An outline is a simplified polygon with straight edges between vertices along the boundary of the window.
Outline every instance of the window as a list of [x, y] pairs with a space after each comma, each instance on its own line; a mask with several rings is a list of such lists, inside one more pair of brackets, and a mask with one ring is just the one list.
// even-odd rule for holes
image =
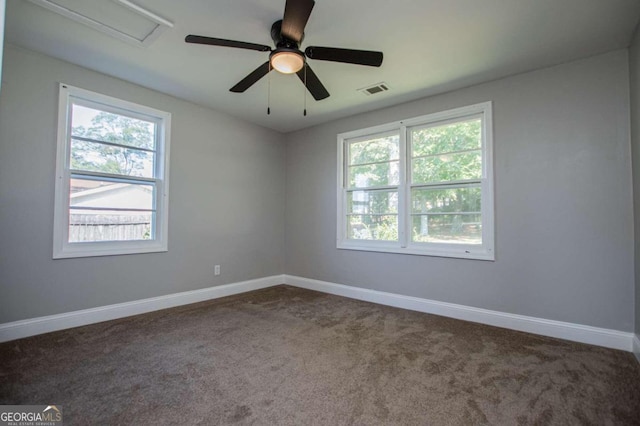
[[126, 254], [167, 251], [168, 211], [168, 182], [170, 114], [165, 112], [62, 84], [60, 88], [55, 196], [54, 239], [53, 258], [61, 258]]
[[484, 103], [338, 135], [338, 213], [337, 248], [346, 249], [494, 260], [491, 102]]

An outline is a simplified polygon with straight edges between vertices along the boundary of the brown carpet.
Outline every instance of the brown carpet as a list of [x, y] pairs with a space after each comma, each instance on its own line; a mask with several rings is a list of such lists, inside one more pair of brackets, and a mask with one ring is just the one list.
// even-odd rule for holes
[[347, 299], [287, 286], [279, 287], [0, 344], [0, 404], [62, 404], [66, 424], [136, 425], [163, 424], [394, 425], [456, 425], [479, 424], [505, 425], [640, 424], [640, 367], [630, 353], [548, 338]]

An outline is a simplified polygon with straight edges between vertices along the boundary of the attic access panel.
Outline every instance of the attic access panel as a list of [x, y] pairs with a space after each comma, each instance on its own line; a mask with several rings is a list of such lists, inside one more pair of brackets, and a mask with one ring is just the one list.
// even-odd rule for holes
[[155, 14], [128, 0], [103, 0], [97, 1], [75, 0], [29, 0], [34, 3], [89, 27], [131, 44], [139, 46], [147, 46], [152, 42], [167, 28], [173, 27], [173, 23]]

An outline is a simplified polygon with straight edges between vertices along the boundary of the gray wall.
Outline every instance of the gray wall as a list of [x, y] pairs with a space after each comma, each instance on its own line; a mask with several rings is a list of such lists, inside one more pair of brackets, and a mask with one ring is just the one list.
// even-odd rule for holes
[[[629, 147], [629, 86], [627, 50], [621, 50], [583, 60], [499, 80], [485, 84], [337, 121], [289, 134], [287, 147], [286, 272], [293, 275], [494, 310], [627, 331], [633, 330], [633, 258], [631, 165]], [[496, 262], [339, 250], [335, 248], [336, 220], [336, 134], [348, 131], [489, 100], [494, 101], [496, 233]]]
[[636, 335], [640, 336], [640, 27], [637, 28], [635, 35], [629, 50], [630, 78], [631, 118], [631, 140], [633, 171], [633, 184], [635, 247], [635, 331]]
[[[284, 273], [284, 246], [285, 145], [280, 134], [205, 108], [73, 65], [31, 52], [9, 47], [5, 50], [2, 91], [0, 99], [0, 323], [157, 296]], [[57, 103], [57, 81], [172, 112], [169, 247], [167, 253], [52, 260], [52, 246]], [[213, 277], [213, 264], [221, 264], [222, 276]]]
[[[11, 47], [6, 48], [0, 106], [0, 323], [122, 302], [284, 273], [448, 302], [627, 331], [633, 330], [634, 269], [631, 164], [629, 149], [629, 82], [633, 92], [633, 126], [637, 125], [640, 79], [639, 44], [636, 40], [631, 53], [631, 82], [627, 51], [618, 51], [340, 120], [285, 136], [232, 117], [35, 53]], [[488, 100], [494, 102], [497, 261], [493, 262], [337, 250], [335, 246], [336, 216], [336, 137], [338, 133]], [[52, 260], [53, 192], [58, 81], [169, 111], [173, 113], [169, 249], [168, 253]], [[222, 264], [222, 276], [213, 278], [213, 264]], [[633, 127], [634, 149], [639, 147], [638, 129]]]

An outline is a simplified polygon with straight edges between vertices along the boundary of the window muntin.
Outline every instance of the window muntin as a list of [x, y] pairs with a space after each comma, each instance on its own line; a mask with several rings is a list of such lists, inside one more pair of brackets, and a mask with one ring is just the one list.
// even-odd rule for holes
[[171, 114], [65, 85], [60, 86], [60, 101], [54, 242], [54, 258], [92, 256], [167, 251], [168, 164], [168, 148]]
[[102, 173], [108, 173], [118, 175], [154, 178], [154, 174], [155, 152], [143, 150], [136, 148], [126, 148], [85, 138], [73, 137], [71, 140], [71, 169], [77, 171], [92, 171]]
[[[493, 259], [493, 211], [491, 103], [484, 103], [453, 110], [339, 135], [339, 154], [343, 155], [339, 165], [338, 224], [338, 248], [483, 259]], [[370, 168], [361, 172], [364, 165]]]

